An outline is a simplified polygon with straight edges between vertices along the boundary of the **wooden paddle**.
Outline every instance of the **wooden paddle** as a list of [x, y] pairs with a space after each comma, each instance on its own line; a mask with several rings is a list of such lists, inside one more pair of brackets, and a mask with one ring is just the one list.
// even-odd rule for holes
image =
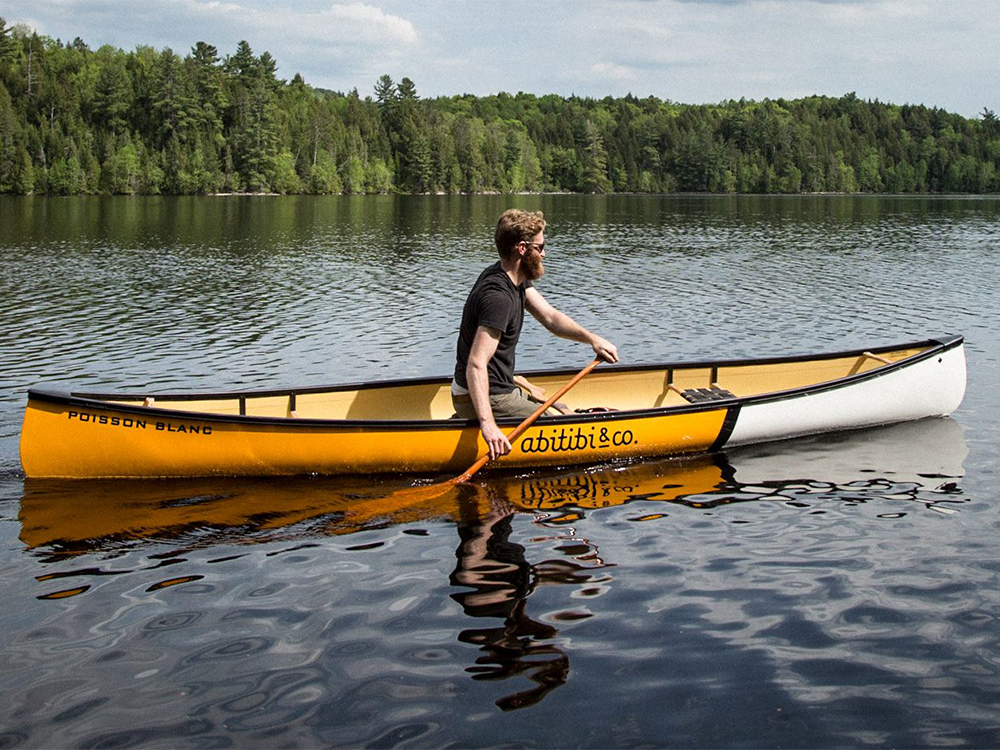
[[[389, 498], [404, 502], [410, 502], [434, 498], [443, 494], [456, 485], [467, 481], [489, 461], [489, 453], [487, 452], [460, 475], [439, 483], [397, 491], [391, 494]], [[512, 445], [528, 427], [532, 424], [549, 408], [597, 366], [603, 360], [595, 359], [579, 372], [518, 425], [506, 436]]]

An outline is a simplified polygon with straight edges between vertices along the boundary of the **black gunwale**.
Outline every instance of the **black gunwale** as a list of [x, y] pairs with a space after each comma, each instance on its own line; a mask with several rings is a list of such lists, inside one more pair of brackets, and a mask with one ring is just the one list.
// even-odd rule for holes
[[[109, 403], [110, 400], [140, 400], [151, 397], [157, 400], [201, 401], [227, 399], [273, 397], [415, 385], [446, 384], [451, 378], [438, 376], [297, 388], [246, 390], [204, 393], [112, 393], [69, 392], [33, 387], [27, 391], [30, 399], [99, 411], [117, 411], [151, 418], [157, 416], [178, 420], [229, 424], [255, 428], [280, 427], [285, 431], [350, 430], [362, 431], [407, 429], [413, 431], [468, 428], [478, 425], [474, 419], [367, 420], [272, 417], [248, 415], [228, 415], [168, 409], [152, 406]], [[883, 377], [941, 354], [963, 344], [965, 338], [959, 334], [920, 341], [827, 353], [794, 355], [760, 358], [605, 366], [604, 372], [640, 372], [654, 370], [741, 366], [816, 361], [926, 347], [925, 351], [882, 367], [822, 383], [751, 396], [727, 398], [705, 402], [630, 410], [546, 417], [540, 417], [536, 425], [593, 423], [701, 412], [738, 409], [746, 405], [797, 398], [820, 392], [839, 389], [864, 381]], [[528, 371], [525, 376], [573, 376], [577, 370], [556, 369]], [[500, 425], [515, 425], [521, 420], [511, 418], [498, 420]]]

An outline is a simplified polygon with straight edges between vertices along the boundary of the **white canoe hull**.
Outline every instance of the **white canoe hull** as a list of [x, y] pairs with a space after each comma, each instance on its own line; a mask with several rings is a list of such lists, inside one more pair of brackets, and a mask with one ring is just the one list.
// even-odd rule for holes
[[841, 388], [815, 392], [802, 392], [777, 400], [744, 404], [726, 446], [742, 445], [840, 430], [861, 428], [951, 414], [960, 404], [964, 396], [966, 384], [966, 363], [963, 344], [942, 352], [938, 356], [887, 372], [882, 376], [861, 381]]

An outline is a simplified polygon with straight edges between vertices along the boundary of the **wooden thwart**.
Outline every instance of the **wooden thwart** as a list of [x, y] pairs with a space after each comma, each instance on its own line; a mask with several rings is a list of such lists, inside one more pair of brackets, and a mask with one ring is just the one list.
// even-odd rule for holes
[[868, 358], [878, 361], [885, 364], [891, 364], [894, 362], [889, 359], [873, 353], [865, 351], [862, 356]]

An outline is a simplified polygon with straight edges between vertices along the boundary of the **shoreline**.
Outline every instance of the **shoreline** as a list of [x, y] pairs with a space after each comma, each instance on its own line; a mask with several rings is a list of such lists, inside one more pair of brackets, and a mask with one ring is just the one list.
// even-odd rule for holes
[[599, 193], [581, 193], [562, 191], [502, 193], [498, 192], [456, 193], [435, 192], [417, 193], [288, 193], [263, 192], [249, 193], [227, 192], [196, 194], [186, 193], [153, 193], [133, 194], [111, 193], [40, 194], [32, 193], [24, 194], [0, 193], [0, 200], [8, 198], [219, 198], [322, 197], [360, 198], [365, 197], [496, 197], [503, 196], [518, 197], [547, 196], [614, 197], [762, 197], [785, 198], [808, 197], [952, 198], [1000, 198], [1000, 192], [979, 193], [963, 192], [903, 193], [871, 192], [826, 192], [770, 193], [701, 192], [680, 191], [653, 193], [629, 192]]

